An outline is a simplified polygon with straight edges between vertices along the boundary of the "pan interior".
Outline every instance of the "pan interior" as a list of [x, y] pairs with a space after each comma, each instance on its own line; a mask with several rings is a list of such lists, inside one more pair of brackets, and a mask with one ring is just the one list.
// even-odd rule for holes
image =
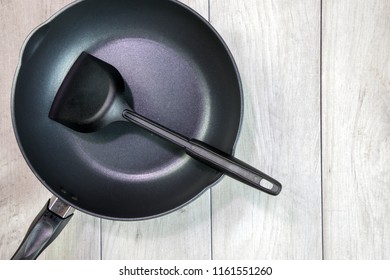
[[111, 64], [119, 70], [132, 91], [132, 95], [127, 97], [128, 102], [136, 111], [165, 126], [191, 138], [199, 139], [228, 153], [232, 152], [238, 133], [241, 120], [242, 95], [239, 77], [235, 65], [227, 48], [215, 31], [196, 13], [175, 1], [141, 0], [124, 1], [86, 0], [68, 7], [32, 35], [24, 50], [22, 63], [16, 78], [13, 96], [14, 127], [22, 152], [33, 171], [48, 189], [78, 209], [100, 217], [127, 220], [149, 218], [169, 212], [191, 201], [221, 177], [220, 173], [192, 159], [175, 146], [129, 123], [121, 122], [115, 123], [95, 133], [83, 134], [64, 127], [48, 118], [49, 110], [60, 85], [71, 66], [82, 51], [86, 51]]
[[[127, 96], [128, 103], [138, 112], [184, 135], [190, 135], [194, 138], [201, 139], [206, 135], [207, 122], [211, 115], [209, 103], [210, 94], [206, 80], [199, 68], [192, 60], [174, 49], [152, 40], [137, 38], [126, 38], [108, 42], [91, 51], [93, 55], [109, 63], [118, 69], [131, 89], [131, 96]], [[80, 150], [87, 151], [88, 159], [104, 168], [134, 176], [141, 180], [148, 180], [152, 177], [157, 179], [165, 173], [175, 171], [186, 159], [177, 148], [133, 125], [128, 123], [119, 123], [95, 133], [77, 135], [83, 140], [78, 142], [81, 146]], [[131, 149], [131, 156], [128, 155]]]

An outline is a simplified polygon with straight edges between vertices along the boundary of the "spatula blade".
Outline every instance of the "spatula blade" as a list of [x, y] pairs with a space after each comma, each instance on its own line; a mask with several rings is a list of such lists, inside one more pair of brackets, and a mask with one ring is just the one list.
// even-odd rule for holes
[[78, 58], [69, 71], [60, 87], [54, 100], [49, 115], [50, 118], [74, 130], [81, 132], [93, 132], [98, 130], [107, 124], [106, 116], [115, 98], [116, 92], [123, 92], [125, 88], [123, 79], [117, 69], [109, 64], [85, 52], [83, 52]]

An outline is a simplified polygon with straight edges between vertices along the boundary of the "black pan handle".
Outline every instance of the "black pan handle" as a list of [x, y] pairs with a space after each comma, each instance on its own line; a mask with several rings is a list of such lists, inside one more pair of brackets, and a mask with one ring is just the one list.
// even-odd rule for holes
[[246, 184], [271, 195], [277, 195], [282, 191], [282, 186], [279, 182], [262, 172], [230, 155], [223, 152], [200, 141], [191, 138], [190, 142], [190, 146], [186, 148], [186, 153], [191, 156], [209, 165], [231, 177]]
[[54, 196], [44, 207], [40, 212], [32, 223], [25, 237], [20, 246], [12, 258], [12, 260], [35, 260], [44, 250], [48, 246], [53, 242], [70, 220], [72, 218], [74, 209]]

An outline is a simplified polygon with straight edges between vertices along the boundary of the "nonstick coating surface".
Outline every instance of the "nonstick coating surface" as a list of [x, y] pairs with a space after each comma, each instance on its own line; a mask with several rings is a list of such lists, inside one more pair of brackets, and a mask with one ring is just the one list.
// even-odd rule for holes
[[149, 218], [169, 212], [191, 201], [221, 177], [220, 173], [192, 159], [179, 149], [131, 124], [123, 122], [115, 123], [96, 133], [82, 134], [71, 130], [49, 119], [48, 114], [57, 91], [68, 71], [81, 52], [86, 51], [117, 67], [132, 90], [132, 95], [128, 100], [135, 110], [149, 118], [186, 136], [201, 140], [228, 153], [232, 152], [239, 130], [242, 112], [242, 94], [239, 76], [233, 60], [225, 44], [208, 23], [190, 9], [175, 1], [147, 0], [84, 0], [68, 7], [34, 33], [26, 44], [14, 87], [13, 100], [13, 117], [15, 132], [25, 158], [36, 175], [48, 189], [71, 205], [87, 213], [106, 218], [127, 220]]

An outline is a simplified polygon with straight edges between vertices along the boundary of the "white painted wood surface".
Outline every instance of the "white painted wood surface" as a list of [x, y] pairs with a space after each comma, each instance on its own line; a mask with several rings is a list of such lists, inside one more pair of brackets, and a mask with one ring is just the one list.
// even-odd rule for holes
[[283, 184], [284, 188], [278, 197], [271, 197], [231, 180], [226, 180], [212, 190], [213, 217], [212, 221], [213, 235], [213, 258], [218, 259], [322, 259], [321, 232], [320, 132], [320, 90], [319, 86], [320, 52], [320, 2], [308, 0], [287, 1], [253, 0], [240, 1], [230, 0], [212, 0], [211, 5], [211, 22], [219, 31], [230, 47], [241, 73], [244, 90], [245, 111], [241, 137], [235, 155], [276, 178]]
[[[131, 223], [104, 221], [78, 212], [63, 233], [41, 257], [43, 259], [320, 259], [323, 255], [327, 259], [390, 259], [390, 221], [388, 217], [390, 190], [390, 109], [390, 4], [386, 1], [324, 0], [322, 4], [322, 84], [320, 80], [321, 58], [321, 0], [301, 0], [294, 1], [274, 0], [186, 0], [185, 2], [207, 18], [210, 14], [212, 24], [221, 34], [231, 49], [241, 74], [245, 96], [244, 121], [236, 152], [237, 157], [272, 175], [283, 183], [284, 189], [279, 197], [270, 197], [226, 178], [196, 201], [176, 212], [158, 219]], [[51, 195], [31, 173], [18, 149], [12, 130], [10, 110], [10, 97], [13, 77], [18, 61], [19, 52], [24, 40], [33, 29], [72, 0], [0, 0], [0, 186], [0, 259], [7, 259], [12, 256], [32, 220]]]
[[390, 116], [390, 1], [342, 1], [324, 1], [323, 14], [323, 113], [324, 159], [323, 163], [324, 191], [324, 254], [327, 259], [390, 259], [390, 253]]

